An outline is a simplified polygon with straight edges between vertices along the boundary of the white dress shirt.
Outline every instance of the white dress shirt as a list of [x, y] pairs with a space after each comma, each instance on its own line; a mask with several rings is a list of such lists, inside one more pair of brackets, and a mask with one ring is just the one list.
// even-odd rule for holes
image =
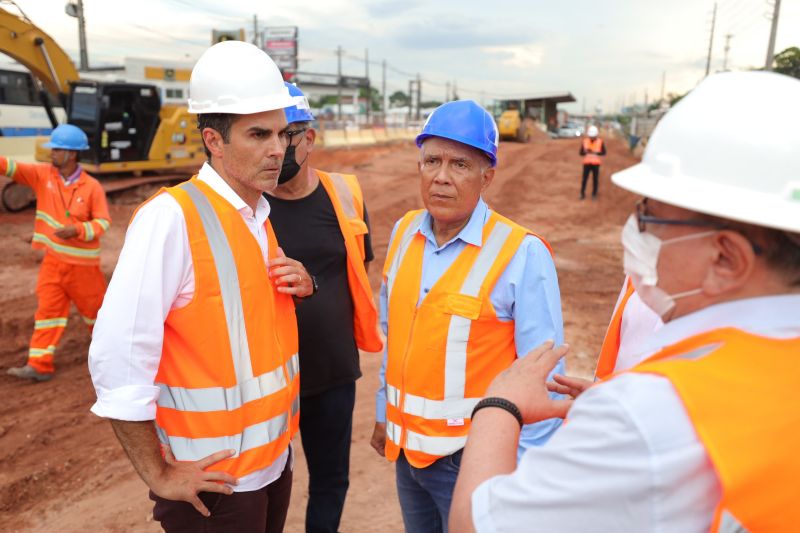
[[[614, 373], [622, 372], [635, 366], [642, 361], [641, 349], [645, 342], [657, 331], [663, 326], [663, 322], [658, 314], [643, 302], [638, 292], [634, 291], [628, 300], [623, 311], [620, 329], [620, 343]], [[626, 291], [627, 279], [622, 288], [617, 304], [619, 306]]]
[[[576, 533], [585, 531], [704, 533], [708, 531], [721, 496], [721, 490], [712, 465], [677, 394], [668, 380], [660, 375], [625, 374], [591, 388], [578, 398], [569, 413], [569, 419], [544, 447], [527, 450], [514, 473], [494, 477], [481, 484], [472, 494], [472, 516], [477, 532], [506, 532], [510, 531]], [[643, 352], [648, 356], [684, 338], [720, 327], [734, 327], [752, 333], [775, 338], [800, 337], [800, 294], [740, 300], [716, 305], [669, 322], [647, 340]], [[768, 354], [757, 354], [768, 364]]]
[[[171, 195], [162, 193], [140, 208], [127, 230], [125, 241], [95, 324], [89, 354], [89, 368], [98, 398], [90, 411], [101, 417], [129, 421], [155, 420], [159, 389], [154, 383], [161, 357], [165, 321], [170, 311], [188, 305], [194, 293], [195, 279], [185, 220], [180, 205]], [[268, 258], [268, 242], [265, 225], [270, 209], [267, 200], [261, 195], [255, 212], [241, 199], [207, 162], [200, 170], [198, 177], [238, 210], [247, 226], [258, 242], [265, 262]], [[283, 471], [288, 455], [288, 449], [270, 466], [241, 478], [234, 491], [257, 490], [277, 479]]]

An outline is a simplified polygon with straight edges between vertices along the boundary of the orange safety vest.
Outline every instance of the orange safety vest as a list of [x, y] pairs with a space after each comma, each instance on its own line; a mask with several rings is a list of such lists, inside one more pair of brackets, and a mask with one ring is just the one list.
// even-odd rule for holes
[[[84, 265], [98, 265], [100, 260], [100, 237], [110, 226], [111, 221], [105, 193], [97, 180], [83, 170], [75, 182], [67, 186], [54, 166], [47, 164], [35, 164], [19, 162], [0, 156], [0, 173], [9, 177], [15, 181], [32, 188], [36, 196], [36, 212], [32, 248], [45, 250], [64, 263]], [[69, 239], [62, 239], [54, 233], [59, 229], [72, 224], [77, 230], [77, 236]]]
[[364, 264], [365, 256], [364, 236], [369, 232], [364, 217], [364, 204], [362, 192], [355, 175], [327, 173], [314, 169], [332, 202], [344, 240], [347, 256], [347, 270], [348, 284], [354, 307], [354, 337], [358, 348], [371, 352], [377, 352], [383, 350], [383, 343], [378, 331], [378, 313], [373, 298], [373, 294]]
[[[221, 450], [235, 449], [236, 455], [209, 468], [240, 477], [269, 466], [285, 451], [299, 424], [299, 369], [297, 329], [292, 296], [277, 292], [269, 279], [261, 250], [236, 209], [200, 180], [193, 179], [164, 191], [177, 200], [184, 213], [195, 278], [194, 296], [187, 306], [170, 311], [164, 324], [163, 352], [155, 381], [161, 392], [157, 402], [156, 425], [161, 442], [170, 447], [178, 461], [195, 461]], [[268, 220], [266, 225], [270, 258], [276, 257], [278, 244]], [[235, 243], [235, 254], [229, 243]]]
[[483, 229], [482, 246], [467, 245], [418, 306], [423, 254], [426, 238], [418, 231], [425, 211], [411, 211], [403, 217], [391, 242], [383, 272], [388, 298], [388, 322], [389, 326], [386, 376], [387, 412], [385, 455], [390, 460], [396, 460], [402, 448], [409, 463], [422, 469], [441, 457], [449, 455], [464, 447], [469, 429], [471, 412], [495, 376], [515, 361], [514, 321], [499, 321], [490, 300], [490, 294], [529, 231], [492, 211]]
[[[585, 137], [583, 140], [583, 149], [587, 152], [584, 156], [583, 161], [583, 165], [600, 165], [601, 161], [598, 154], [602, 151], [603, 141], [599, 137], [592, 140], [591, 138]], [[593, 153], [589, 153], [590, 149]]]
[[631, 279], [627, 278], [625, 293], [614, 311], [602, 344], [595, 373], [595, 379], [605, 379], [613, 373], [616, 366], [621, 339], [621, 328], [624, 311], [628, 301], [635, 291]]
[[797, 503], [800, 493], [800, 461], [797, 456], [800, 445], [800, 397], [796, 391], [800, 376], [800, 338], [780, 339], [758, 336], [732, 328], [722, 328], [688, 338], [662, 350], [630, 372], [657, 374], [669, 379], [680, 398], [716, 472], [722, 491], [710, 532], [733, 532], [772, 533], [795, 531], [800, 523], [800, 507]]

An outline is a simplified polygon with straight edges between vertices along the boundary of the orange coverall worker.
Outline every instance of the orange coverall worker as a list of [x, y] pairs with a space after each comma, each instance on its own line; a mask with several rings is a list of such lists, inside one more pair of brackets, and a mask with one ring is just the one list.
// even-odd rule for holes
[[[109, 227], [111, 222], [105, 194], [99, 182], [79, 167], [72, 176], [64, 179], [53, 165], [21, 163], [0, 156], [0, 173], [34, 190], [37, 202], [32, 248], [45, 250], [36, 287], [38, 302], [33, 333], [30, 343], [27, 364], [41, 374], [52, 374], [54, 370], [54, 352], [67, 324], [70, 302], [74, 302], [79, 313], [91, 331], [105, 293], [106, 282], [99, 266], [99, 238]], [[78, 234], [71, 239], [61, 239], [55, 233], [58, 229], [73, 224]]]

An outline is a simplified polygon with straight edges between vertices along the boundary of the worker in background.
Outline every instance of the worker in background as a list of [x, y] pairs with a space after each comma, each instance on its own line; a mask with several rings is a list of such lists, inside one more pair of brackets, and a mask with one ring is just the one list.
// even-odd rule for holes
[[361, 376], [358, 348], [375, 353], [384, 348], [378, 330], [378, 316], [367, 274], [367, 267], [373, 256], [366, 208], [356, 176], [324, 172], [310, 166], [309, 159], [316, 137], [308, 102], [299, 87], [286, 83], [296, 105], [285, 109], [289, 139], [277, 187], [266, 194], [271, 208], [270, 219], [278, 239], [287, 255], [301, 261], [318, 285], [318, 292], [296, 309], [299, 339], [299, 358], [302, 375], [300, 394], [300, 434], [309, 470], [309, 495], [306, 511], [306, 532], [337, 532], [349, 484], [349, 462], [356, 380]]
[[189, 112], [198, 114], [198, 125], [209, 160], [191, 180], [160, 192], [136, 210], [96, 325], [88, 363], [98, 398], [91, 411], [110, 421], [120, 443], [151, 492], [154, 517], [167, 532], [282, 532], [292, 489], [290, 440], [297, 429], [299, 380], [297, 332], [293, 299], [311, 296], [314, 282], [300, 263], [283, 255], [268, 220], [269, 204], [262, 194], [276, 186], [288, 140], [284, 108], [294, 105], [276, 65], [264, 52], [248, 42], [226, 41], [206, 50], [194, 67], [190, 80]]
[[[490, 209], [481, 197], [494, 178], [497, 155], [498, 130], [490, 114], [472, 100], [448, 102], [433, 111], [415, 142], [420, 148], [419, 164], [421, 193], [425, 209], [407, 213], [394, 227], [384, 268], [380, 299], [381, 321], [387, 337], [387, 353], [381, 372], [381, 387], [377, 394], [376, 423], [371, 445], [396, 465], [396, 483], [406, 532], [446, 532], [450, 502], [473, 409], [494, 377], [546, 339], [563, 339], [563, 329], [557, 277], [549, 245], [538, 236]], [[520, 449], [543, 444], [562, 421], [553, 419], [527, 427], [520, 444]]]
[[583, 156], [583, 169], [580, 199], [585, 199], [585, 191], [589, 175], [591, 174], [593, 182], [592, 195], [592, 200], [597, 199], [599, 175], [601, 161], [600, 157], [606, 155], [606, 151], [605, 144], [599, 136], [598, 128], [594, 125], [590, 125], [587, 130], [587, 136], [583, 138], [580, 150], [580, 155]]
[[[645, 362], [589, 389], [574, 402], [554, 402], [546, 395], [545, 376], [568, 349], [544, 345], [499, 376], [486, 392], [487, 398], [476, 409], [451, 512], [451, 528], [460, 531], [582, 532], [588, 530], [650, 532], [790, 532], [800, 523], [798, 499], [800, 399], [796, 386], [800, 378], [800, 186], [800, 161], [796, 156], [800, 133], [795, 126], [800, 120], [800, 80], [761, 71], [709, 76], [659, 121], [640, 164], [612, 176], [618, 186], [644, 196], [622, 231], [626, 270], [643, 300], [666, 324], [641, 346], [651, 355]], [[517, 467], [514, 454], [520, 424], [567, 413], [570, 419], [542, 449], [529, 450]]]
[[84, 171], [79, 162], [79, 152], [90, 148], [85, 133], [74, 125], [64, 124], [54, 128], [49, 142], [43, 146], [51, 148], [51, 164], [28, 164], [0, 157], [0, 173], [34, 190], [37, 203], [32, 248], [45, 250], [36, 287], [38, 305], [26, 365], [9, 368], [6, 373], [16, 377], [36, 381], [51, 380], [55, 372], [54, 354], [68, 322], [70, 302], [74, 303], [81, 317], [91, 332], [106, 289], [105, 277], [100, 269], [100, 236], [108, 230], [111, 222], [105, 194], [99, 182]]

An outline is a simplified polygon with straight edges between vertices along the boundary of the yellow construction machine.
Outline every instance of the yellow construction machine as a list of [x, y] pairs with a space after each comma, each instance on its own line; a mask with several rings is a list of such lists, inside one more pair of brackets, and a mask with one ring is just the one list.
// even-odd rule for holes
[[520, 142], [528, 142], [533, 134], [536, 125], [532, 117], [528, 114], [523, 101], [509, 100], [501, 101], [502, 108], [502, 112], [497, 120], [498, 129], [501, 140], [514, 140]]
[[[175, 172], [197, 169], [206, 160], [195, 117], [189, 114], [186, 106], [162, 105], [158, 87], [148, 84], [81, 80], [78, 72], [66, 52], [47, 34], [35, 25], [24, 14], [16, 15], [0, 7], [0, 52], [5, 53], [29, 69], [40, 89], [40, 98], [54, 127], [58, 125], [47, 92], [66, 109], [67, 122], [81, 128], [88, 136], [90, 149], [81, 153], [81, 164], [89, 173], [102, 178], [109, 175]], [[49, 161], [49, 150], [41, 147], [45, 138], [36, 144], [36, 160]]]

